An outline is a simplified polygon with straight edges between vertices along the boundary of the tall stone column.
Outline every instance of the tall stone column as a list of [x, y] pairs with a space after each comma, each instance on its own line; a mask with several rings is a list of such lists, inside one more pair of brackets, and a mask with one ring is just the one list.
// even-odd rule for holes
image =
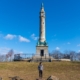
[[40, 27], [39, 40], [40, 42], [44, 42], [45, 40], [45, 13], [44, 8], [42, 3], [40, 14]]

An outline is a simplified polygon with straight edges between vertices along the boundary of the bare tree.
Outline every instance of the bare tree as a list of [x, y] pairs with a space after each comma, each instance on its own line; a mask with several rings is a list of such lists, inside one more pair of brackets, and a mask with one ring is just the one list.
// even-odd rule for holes
[[61, 59], [62, 57], [62, 55], [60, 51], [58, 50], [54, 50], [51, 54], [52, 57], [56, 59]]
[[7, 62], [9, 58], [10, 62], [12, 59], [13, 53], [14, 55], [14, 51], [11, 49], [6, 55]]
[[75, 58], [76, 52], [74, 51], [70, 51], [70, 57], [71, 61], [74, 61], [76, 57]]
[[70, 59], [70, 51], [66, 50], [65, 50], [63, 54], [63, 58], [68, 59]]
[[77, 54], [77, 58], [80, 62], [80, 52], [78, 53]]
[[0, 62], [1, 62], [5, 61], [5, 55], [0, 55]]

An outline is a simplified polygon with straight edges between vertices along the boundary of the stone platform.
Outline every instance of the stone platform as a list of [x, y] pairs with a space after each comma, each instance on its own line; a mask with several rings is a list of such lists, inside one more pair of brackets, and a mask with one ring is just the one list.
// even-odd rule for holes
[[51, 62], [53, 58], [47, 55], [48, 56], [39, 57], [41, 56], [33, 56], [32, 59], [33, 62], [41, 62], [39, 61], [46, 62]]

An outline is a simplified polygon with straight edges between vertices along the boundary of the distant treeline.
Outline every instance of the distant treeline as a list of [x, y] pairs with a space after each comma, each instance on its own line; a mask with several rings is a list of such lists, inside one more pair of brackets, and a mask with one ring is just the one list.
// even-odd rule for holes
[[[65, 50], [63, 53], [58, 50], [55, 50], [49, 53], [49, 55], [55, 59], [70, 59], [72, 61], [80, 61], [80, 52], [71, 51]], [[36, 54], [31, 54], [27, 53], [29, 54], [25, 53], [26, 54], [22, 53], [15, 54], [13, 50], [12, 49], [6, 54], [4, 54], [0, 55], [0, 62], [9, 61], [14, 61], [14, 59], [20, 60], [21, 59], [29, 59], [30, 57], [30, 59]], [[45, 55], [44, 54], [44, 56], [45, 56]]]
[[72, 61], [80, 61], [80, 52], [76, 53], [78, 52], [73, 51], [69, 51], [65, 50], [63, 53], [57, 50], [55, 50], [51, 52], [50, 55], [51, 56], [55, 59], [70, 59]]

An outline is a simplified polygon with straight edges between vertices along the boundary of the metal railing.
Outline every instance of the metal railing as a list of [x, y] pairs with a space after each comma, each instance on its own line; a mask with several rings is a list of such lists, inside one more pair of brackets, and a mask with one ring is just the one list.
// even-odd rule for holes
[[44, 54], [43, 56], [36, 54], [15, 54], [14, 57], [14, 61], [51, 61], [51, 56], [47, 54]]

